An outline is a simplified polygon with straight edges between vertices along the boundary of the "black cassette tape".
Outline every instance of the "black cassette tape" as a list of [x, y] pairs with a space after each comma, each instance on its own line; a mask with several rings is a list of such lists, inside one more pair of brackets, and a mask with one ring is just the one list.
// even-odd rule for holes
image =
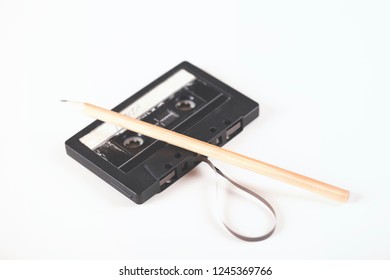
[[[221, 147], [242, 131], [245, 126], [259, 115], [259, 107], [257, 103], [188, 62], [183, 62], [111, 110], [175, 131]], [[136, 203], [141, 204], [154, 195], [162, 191], [194, 168], [199, 162], [195, 153], [165, 143], [101, 121], [95, 121], [65, 142], [66, 150], [69, 155]]]

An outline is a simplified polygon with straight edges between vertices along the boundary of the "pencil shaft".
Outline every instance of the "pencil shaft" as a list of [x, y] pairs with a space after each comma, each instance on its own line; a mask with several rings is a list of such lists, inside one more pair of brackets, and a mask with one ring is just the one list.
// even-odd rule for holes
[[160, 140], [181, 148], [212, 158], [273, 178], [286, 183], [300, 187], [327, 197], [331, 199], [343, 202], [347, 201], [349, 197], [349, 191], [293, 172], [234, 152], [187, 136], [164, 128], [105, 109], [88, 103], [84, 103], [84, 112], [92, 117], [130, 130], [158, 140]]

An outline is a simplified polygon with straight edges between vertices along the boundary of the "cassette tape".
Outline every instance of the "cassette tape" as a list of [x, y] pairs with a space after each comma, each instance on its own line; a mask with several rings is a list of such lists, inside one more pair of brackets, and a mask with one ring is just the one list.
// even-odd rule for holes
[[[183, 62], [178, 65], [121, 103], [112, 110], [189, 136], [221, 147], [242, 131], [244, 127], [259, 115], [259, 104], [193, 65], [187, 62]], [[109, 184], [135, 202], [141, 204], [156, 194], [164, 190], [182, 177], [196, 166], [200, 162], [197, 154], [113, 125], [99, 121], [94, 121], [65, 142], [66, 153]]]

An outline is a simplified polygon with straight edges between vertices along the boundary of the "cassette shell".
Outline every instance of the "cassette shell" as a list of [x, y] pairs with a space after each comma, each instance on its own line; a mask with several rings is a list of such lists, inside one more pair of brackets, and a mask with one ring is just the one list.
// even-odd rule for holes
[[[188, 62], [183, 62], [178, 65], [121, 103], [111, 110], [118, 112], [123, 112], [141, 100], [149, 97], [153, 90], [160, 89], [174, 77], [183, 72], [189, 73], [193, 79], [169, 94], [168, 98], [164, 96], [150, 108], [137, 117], [145, 121], [150, 122], [203, 141], [222, 146], [242, 131], [244, 127], [259, 115], [259, 104]], [[137, 204], [141, 204], [156, 194], [164, 190], [185, 175], [199, 163], [198, 155], [190, 151], [128, 131], [120, 130], [98, 145], [93, 144], [89, 145], [82, 141], [104, 124], [100, 121], [94, 121], [65, 142], [66, 153]]]

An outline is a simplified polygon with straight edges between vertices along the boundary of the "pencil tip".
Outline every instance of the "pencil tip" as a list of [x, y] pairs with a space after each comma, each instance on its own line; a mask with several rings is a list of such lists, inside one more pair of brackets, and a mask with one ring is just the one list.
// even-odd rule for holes
[[60, 102], [69, 103], [78, 104], [82, 104], [82, 102], [71, 100], [60, 99]]
[[65, 103], [70, 105], [68, 106], [73, 105], [70, 107], [79, 107], [83, 108], [84, 107], [84, 103], [76, 101], [68, 100], [64, 99], [60, 99], [60, 102]]

